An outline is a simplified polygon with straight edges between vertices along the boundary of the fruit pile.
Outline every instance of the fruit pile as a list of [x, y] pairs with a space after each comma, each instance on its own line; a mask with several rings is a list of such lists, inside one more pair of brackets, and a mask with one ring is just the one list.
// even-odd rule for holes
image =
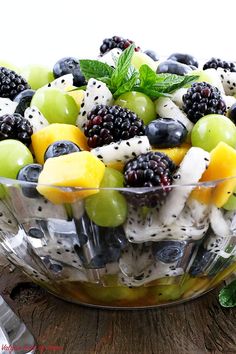
[[[153, 305], [192, 296], [209, 288], [235, 266], [236, 174], [236, 68], [234, 63], [214, 58], [200, 65], [194, 57], [188, 54], [174, 53], [164, 60], [159, 59], [156, 53], [150, 50], [144, 52], [131, 40], [115, 36], [102, 41], [100, 55], [94, 60], [65, 57], [56, 62], [51, 71], [41, 66], [14, 70], [0, 66], [0, 175], [2, 179], [0, 207], [0, 227], [3, 232], [16, 235], [19, 240], [16, 247], [21, 257], [14, 256], [14, 262], [21, 266], [36, 281], [60, 284], [65, 294], [82, 302], [93, 302], [104, 305], [137, 306]], [[24, 261], [29, 251], [33, 247], [37, 261]]]

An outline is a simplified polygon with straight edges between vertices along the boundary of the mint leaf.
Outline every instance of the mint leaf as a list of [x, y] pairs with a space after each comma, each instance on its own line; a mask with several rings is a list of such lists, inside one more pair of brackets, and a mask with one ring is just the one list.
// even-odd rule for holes
[[126, 92], [131, 92], [136, 83], [138, 78], [139, 77], [138, 72], [134, 72], [132, 76], [123, 84], [115, 91], [113, 95], [115, 99], [121, 95], [122, 94]]
[[118, 59], [116, 66], [111, 77], [111, 84], [112, 86], [117, 88], [117, 89], [128, 80], [129, 80], [128, 74], [131, 66], [131, 61], [134, 51], [134, 44], [132, 44], [122, 52]]
[[87, 80], [89, 80], [91, 78], [97, 79], [102, 78], [110, 78], [112, 75], [114, 70], [112, 67], [105, 63], [96, 60], [92, 60], [82, 59], [84, 60], [79, 60], [80, 68], [82, 72], [86, 79]]
[[157, 82], [158, 76], [157, 78], [157, 74], [147, 65], [145, 64], [141, 66], [139, 70], [140, 78], [140, 87], [142, 87], [149, 86]]
[[155, 99], [162, 96], [170, 96], [170, 93], [175, 90], [182, 87], [191, 82], [195, 82], [198, 76], [180, 76], [172, 74], [156, 74], [156, 79], [154, 82], [154, 75], [150, 72], [153, 70], [149, 71], [143, 67], [142, 80], [139, 85], [136, 85], [133, 90], [141, 92], [147, 95], [154, 100]]
[[221, 290], [219, 294], [219, 301], [222, 307], [232, 307], [236, 306], [236, 280], [235, 280]]
[[134, 86], [133, 89], [133, 91], [135, 91], [143, 93], [150, 97], [153, 100], [157, 99], [159, 97], [170, 97], [171, 95], [167, 93], [156, 90], [155, 86], [145, 87]]
[[186, 85], [195, 81], [198, 79], [198, 76], [182, 76], [171, 74], [163, 79], [165, 80], [161, 82], [156, 84], [156, 87], [166, 93], [169, 93], [178, 89], [185, 86]]

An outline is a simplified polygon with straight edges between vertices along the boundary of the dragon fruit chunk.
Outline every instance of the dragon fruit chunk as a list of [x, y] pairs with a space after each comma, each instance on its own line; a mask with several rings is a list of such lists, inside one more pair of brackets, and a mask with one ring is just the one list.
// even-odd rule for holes
[[89, 151], [105, 163], [116, 162], [125, 162], [143, 153], [145, 153], [151, 150], [151, 147], [147, 136], [136, 136], [127, 140], [121, 140], [118, 142], [114, 142], [104, 146], [95, 148]]
[[183, 101], [182, 99], [184, 94], [186, 94], [188, 89], [186, 88], [180, 88], [173, 92], [171, 96], [171, 99], [181, 110], [183, 106]]
[[33, 107], [29, 107], [25, 110], [24, 117], [25, 118], [29, 121], [32, 127], [33, 131], [33, 133], [35, 133], [40, 130], [44, 128], [49, 125], [49, 122], [47, 120], [38, 109], [36, 106], [31, 106]]
[[74, 87], [73, 84], [73, 75], [71, 74], [66, 74], [56, 79], [44, 86], [43, 86], [44, 88], [48, 87], [55, 88], [59, 89], [63, 91], [67, 91], [72, 88]]
[[175, 240], [188, 241], [201, 239], [207, 231], [209, 226], [209, 207], [196, 201], [195, 206], [188, 200], [182, 212], [171, 225], [165, 225], [159, 221], [158, 210], [152, 209], [144, 218], [139, 208], [138, 210], [131, 206], [129, 206], [129, 210], [127, 220], [124, 226], [125, 233], [129, 242], [141, 243], [149, 241]]
[[236, 95], [236, 72], [230, 72], [229, 70], [221, 68], [218, 68], [217, 71], [219, 75], [224, 88], [225, 94], [231, 96], [233, 96], [235, 93]]
[[118, 59], [122, 52], [123, 51], [119, 48], [114, 48], [108, 52], [102, 56], [101, 56], [97, 59], [101, 62], [108, 64], [109, 66], [116, 67], [116, 64]]
[[194, 184], [196, 184], [200, 179], [202, 175], [207, 168], [209, 164], [210, 158], [210, 154], [204, 150], [200, 148], [196, 147], [191, 147], [188, 151], [181, 163], [178, 169], [175, 173], [173, 177], [174, 181], [174, 185], [171, 191], [166, 199], [165, 204], [161, 208], [159, 212], [159, 219], [163, 224], [168, 225], [172, 224], [180, 214], [183, 209], [188, 198], [191, 192], [194, 188]]
[[165, 118], [171, 118], [175, 120], [179, 121], [185, 126], [189, 133], [191, 131], [193, 127], [193, 123], [189, 120], [187, 116], [170, 98], [164, 97], [159, 97], [155, 102], [156, 108], [156, 112], [160, 117]]
[[2, 116], [6, 114], [10, 114], [10, 115], [14, 113], [18, 104], [19, 103], [11, 101], [9, 98], [4, 98], [0, 97], [0, 116]]
[[85, 90], [84, 98], [81, 104], [81, 109], [77, 119], [76, 124], [79, 128], [83, 129], [86, 121], [87, 121], [87, 113], [96, 105], [112, 105], [113, 99], [112, 93], [110, 91], [106, 85], [106, 84], [98, 80], [91, 78], [88, 82], [86, 92]]
[[176, 262], [166, 264], [160, 261], [156, 262], [153, 256], [151, 247], [144, 244], [140, 245], [134, 245], [130, 244], [128, 248], [124, 251], [120, 259], [119, 264], [120, 271], [119, 278], [120, 283], [126, 285], [126, 286], [137, 287], [144, 285], [154, 280], [167, 276], [175, 276], [182, 275], [184, 272], [182, 268], [178, 266], [178, 261]]

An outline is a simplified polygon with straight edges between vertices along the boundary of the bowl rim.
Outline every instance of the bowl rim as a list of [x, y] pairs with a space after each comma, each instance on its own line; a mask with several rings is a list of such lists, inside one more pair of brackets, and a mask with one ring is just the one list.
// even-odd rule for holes
[[[7, 187], [16, 187], [20, 186], [36, 188], [40, 186], [47, 188], [54, 188], [55, 190], [59, 190], [65, 192], [73, 192], [90, 191], [94, 190], [95, 191], [116, 191], [134, 193], [146, 193], [155, 191], [168, 189], [189, 188], [212, 188], [216, 187], [220, 183], [235, 179], [235, 183], [236, 181], [236, 176], [227, 177], [219, 179], [208, 181], [193, 183], [173, 184], [166, 186], [142, 187], [88, 187], [72, 186], [68, 186], [49, 184], [44, 184], [35, 182], [31, 182], [15, 179], [3, 177], [0, 176], [0, 189], [2, 186]], [[234, 187], [236, 188], [236, 182]]]

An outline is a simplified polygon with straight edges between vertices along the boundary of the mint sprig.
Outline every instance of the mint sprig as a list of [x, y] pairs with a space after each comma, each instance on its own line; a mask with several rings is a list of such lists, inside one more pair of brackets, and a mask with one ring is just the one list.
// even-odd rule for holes
[[222, 307], [235, 307], [236, 305], [236, 279], [222, 289], [219, 294], [219, 301]]
[[95, 60], [80, 60], [80, 68], [87, 81], [88, 79], [93, 78], [104, 82], [108, 87], [112, 93], [115, 99], [122, 94], [126, 92], [135, 91], [141, 92], [147, 95], [153, 99], [155, 99], [161, 96], [169, 96], [170, 93], [196, 80], [199, 76], [182, 76], [171, 74], [158, 74], [145, 64], [141, 66], [139, 70], [136, 70], [131, 63], [134, 50], [134, 45], [131, 45], [123, 51], [117, 60], [115, 69], [112, 67], [102, 62]]

